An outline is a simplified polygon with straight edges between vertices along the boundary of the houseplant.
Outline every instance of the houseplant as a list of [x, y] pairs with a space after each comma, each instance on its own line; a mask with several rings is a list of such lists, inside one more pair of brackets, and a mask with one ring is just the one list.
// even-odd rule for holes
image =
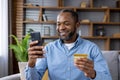
[[10, 44], [10, 50], [11, 48], [14, 52], [16, 58], [18, 62], [27, 62], [28, 60], [28, 53], [27, 53], [29, 38], [30, 40], [30, 36], [29, 34], [25, 35], [24, 40], [23, 38], [20, 42], [17, 37], [13, 35], [10, 36], [15, 40], [16, 44]]
[[27, 64], [28, 58], [28, 52], [27, 52], [29, 40], [30, 38], [30, 34], [29, 34], [25, 35], [25, 36], [20, 42], [18, 39], [15, 35], [11, 35], [11, 37], [15, 40], [16, 44], [10, 44], [9, 48], [10, 46], [10, 50], [11, 48], [13, 50], [16, 58], [18, 62], [19, 68], [19, 69], [21, 76], [20, 75], [21, 79], [21, 80], [25, 80], [25, 78], [24, 69]]

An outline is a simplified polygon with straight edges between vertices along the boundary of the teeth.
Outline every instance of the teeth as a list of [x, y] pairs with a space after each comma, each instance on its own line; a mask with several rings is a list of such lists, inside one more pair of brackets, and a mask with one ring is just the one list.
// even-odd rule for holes
[[61, 32], [60, 35], [65, 35], [65, 32]]

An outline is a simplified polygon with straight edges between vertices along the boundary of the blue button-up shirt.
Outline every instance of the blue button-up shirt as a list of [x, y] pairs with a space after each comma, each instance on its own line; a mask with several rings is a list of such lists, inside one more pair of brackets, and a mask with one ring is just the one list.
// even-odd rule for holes
[[90, 80], [90, 78], [86, 77], [83, 72], [74, 65], [74, 56], [72, 56], [76, 53], [81, 54], [88, 54], [88, 58], [93, 61], [94, 61], [94, 68], [96, 72], [96, 76], [94, 80], [111, 80], [111, 78], [107, 64], [101, 52], [97, 46], [93, 43], [87, 40], [83, 39], [82, 40], [79, 36], [75, 42], [75, 44], [69, 51], [68, 49], [60, 39], [57, 40], [46, 45], [45, 49], [46, 55], [45, 53], [45, 58], [38, 58], [36, 64], [34, 68], [26, 67], [26, 69], [25, 71], [27, 80], [41, 80], [43, 75], [46, 70], [47, 69], [48, 69], [49, 77], [50, 80]]

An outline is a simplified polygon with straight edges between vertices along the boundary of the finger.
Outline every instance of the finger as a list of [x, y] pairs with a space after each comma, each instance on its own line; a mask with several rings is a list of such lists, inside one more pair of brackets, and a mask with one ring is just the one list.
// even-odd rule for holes
[[30, 53], [29, 51], [29, 55], [40, 55], [45, 53], [42, 51], [31, 51]]
[[75, 64], [80, 65], [86, 65], [87, 64], [87, 60], [84, 60], [80, 58], [79, 58], [75, 60]]
[[34, 50], [38, 50], [43, 51], [43, 46], [33, 46], [32, 49]]
[[82, 66], [80, 67], [84, 67], [84, 66], [89, 68], [93, 68], [94, 66], [94, 64], [91, 64], [87, 62], [80, 62], [80, 61], [77, 63], [75, 64]]
[[84, 61], [88, 63], [89, 64], [93, 64], [93, 61], [89, 59], [81, 59]]
[[31, 59], [42, 58], [45, 56], [41, 55], [29, 55], [29, 59]]
[[31, 47], [34, 46], [39, 42], [37, 41], [33, 41], [29, 43], [30, 48]]
[[90, 60], [86, 58], [79, 58], [76, 60], [81, 61], [88, 62]]
[[93, 61], [86, 58], [78, 58], [75, 63], [79, 65], [84, 65], [90, 67], [94, 67], [94, 65]]
[[76, 59], [75, 66], [76, 66], [81, 70], [87, 72], [85, 71], [92, 70], [93, 70], [94, 66], [93, 61], [91, 65], [91, 60], [90, 62], [87, 60], [78, 59], [77, 61]]
[[80, 70], [85, 71], [88, 69], [84, 66], [86, 65], [80, 65], [76, 64], [76, 68], [77, 66]]
[[29, 48], [28, 47], [28, 51], [35, 51], [36, 50], [43, 51], [44, 46], [33, 46]]

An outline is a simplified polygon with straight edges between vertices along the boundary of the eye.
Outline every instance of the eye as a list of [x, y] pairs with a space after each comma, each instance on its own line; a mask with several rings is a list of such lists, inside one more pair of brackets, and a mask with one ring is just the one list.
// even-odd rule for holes
[[69, 26], [70, 24], [71, 23], [65, 22], [64, 25]]
[[57, 23], [57, 26], [60, 26], [60, 23]]

